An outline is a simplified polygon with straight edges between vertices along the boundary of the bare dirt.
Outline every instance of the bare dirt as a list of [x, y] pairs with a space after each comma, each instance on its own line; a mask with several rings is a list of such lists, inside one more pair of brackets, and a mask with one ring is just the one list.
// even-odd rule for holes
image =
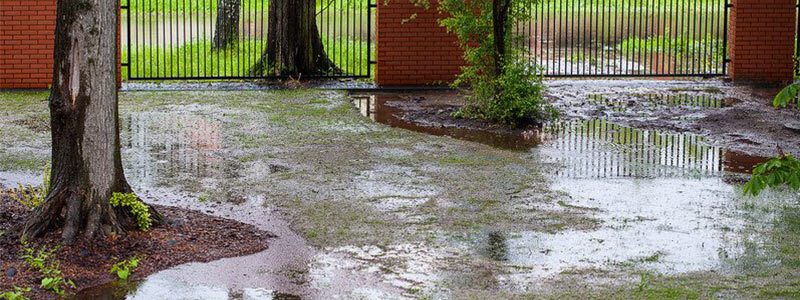
[[[252, 254], [265, 250], [273, 234], [258, 229], [254, 226], [231, 220], [207, 215], [199, 212], [181, 208], [162, 206], [155, 206], [165, 216], [166, 224], [152, 229], [146, 232], [133, 232], [125, 235], [92, 242], [81, 241], [69, 246], [60, 246], [60, 232], [54, 232], [30, 243], [28, 247], [45, 248], [59, 247], [55, 255], [60, 261], [60, 268], [65, 278], [73, 281], [78, 288], [66, 290], [68, 295], [83, 290], [115, 281], [117, 277], [109, 272], [114, 263], [133, 257], [141, 258], [139, 266], [129, 280], [133, 281], [174, 266], [190, 262], [208, 262], [228, 257], [234, 257]], [[32, 291], [25, 295], [32, 299], [43, 299], [56, 298], [54, 294], [39, 288], [41, 274], [29, 268], [21, 257], [23, 253], [18, 233], [20, 227], [30, 211], [10, 198], [11, 190], [4, 190], [0, 196], [0, 286], [0, 291], [9, 291], [16, 287], [32, 287]]]

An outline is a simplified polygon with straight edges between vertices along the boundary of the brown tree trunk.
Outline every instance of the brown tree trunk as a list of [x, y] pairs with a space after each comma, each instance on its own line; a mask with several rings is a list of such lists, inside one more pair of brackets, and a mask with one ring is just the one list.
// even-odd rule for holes
[[507, 43], [508, 41], [507, 36], [511, 24], [508, 22], [510, 9], [512, 0], [493, 0], [493, 20], [494, 52], [495, 75], [501, 75], [503, 71], [503, 67], [505, 63], [505, 59], [507, 54]]
[[223, 50], [237, 41], [239, 34], [240, 4], [240, 0], [219, 0], [217, 10], [217, 14], [215, 30], [212, 43], [212, 50]]
[[[123, 173], [120, 149], [116, 76], [116, 50], [118, 2], [103, 0], [58, 0], [55, 42], [53, 82], [49, 99], [52, 133], [52, 172], [50, 192], [41, 206], [36, 209], [25, 225], [23, 236], [34, 238], [54, 229], [62, 228], [62, 237], [66, 243], [72, 243], [80, 234], [89, 239], [115, 233], [121, 233], [136, 226], [131, 213], [125, 209], [115, 209], [110, 206], [109, 200], [113, 192], [132, 192]], [[156, 220], [161, 218], [153, 211]]]
[[283, 76], [314, 75], [340, 71], [328, 57], [319, 34], [316, 22], [316, 0], [271, 0], [269, 4], [268, 23], [268, 38], [267, 49], [260, 59], [252, 68], [250, 73], [254, 75], [263, 75], [271, 72], [272, 75]]

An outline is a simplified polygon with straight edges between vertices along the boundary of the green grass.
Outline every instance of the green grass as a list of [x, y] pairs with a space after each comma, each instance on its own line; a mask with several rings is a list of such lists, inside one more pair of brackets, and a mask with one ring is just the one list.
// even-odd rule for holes
[[672, 36], [668, 33], [664, 35], [648, 38], [630, 37], [622, 41], [616, 48], [621, 54], [633, 59], [643, 56], [664, 55], [672, 59], [676, 70], [685, 72], [711, 70], [716, 70], [723, 64], [726, 54], [723, 42], [719, 38], [707, 37], [700, 39], [689, 38], [682, 35]]
[[[131, 12], [134, 13], [181, 12], [185, 13], [192, 12], [216, 12], [218, 4], [218, 0], [123, 0], [123, 4], [129, 3]], [[317, 0], [317, 7], [318, 11], [324, 8], [334, 9], [339, 10], [344, 8], [359, 9], [367, 9], [370, 0]], [[243, 10], [248, 11], [268, 11], [269, 0], [240, 0]]]
[[[167, 47], [141, 47], [133, 49], [130, 54], [131, 70], [131, 76], [135, 78], [172, 77], [188, 78], [200, 77], [249, 76], [250, 67], [255, 64], [266, 49], [266, 41], [258, 40], [247, 40], [222, 51], [212, 51], [210, 40], [202, 40], [175, 48]], [[330, 59], [347, 74], [366, 75], [368, 63], [367, 48], [366, 41], [338, 39], [322, 39]], [[123, 61], [127, 61], [128, 52], [123, 49]], [[123, 79], [128, 79], [127, 70], [123, 69]]]

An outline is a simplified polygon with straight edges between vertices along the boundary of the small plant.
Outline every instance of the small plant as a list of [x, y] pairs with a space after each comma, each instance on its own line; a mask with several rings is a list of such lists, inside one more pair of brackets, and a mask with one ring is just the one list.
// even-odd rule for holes
[[53, 256], [59, 247], [37, 249], [28, 246], [27, 242], [22, 241], [23, 248], [22, 249], [23, 253], [22, 258], [31, 269], [40, 273], [43, 277], [40, 284], [41, 288], [52, 292], [59, 296], [63, 296], [66, 287], [77, 288], [72, 280], [64, 278], [59, 268], [60, 262]]
[[128, 279], [130, 275], [134, 272], [137, 267], [138, 269], [139, 262], [139, 258], [134, 257], [129, 259], [118, 262], [113, 265], [110, 271], [112, 274], [116, 274], [119, 279], [124, 281]]
[[30, 268], [36, 271], [40, 272], [46, 268], [53, 260], [55, 253], [58, 249], [56, 246], [50, 249], [45, 248], [37, 249], [30, 247], [26, 241], [22, 241], [22, 251], [23, 253], [22, 258], [28, 266]]
[[43, 178], [41, 186], [37, 188], [32, 185], [25, 186], [21, 184], [18, 185], [19, 195], [16, 194], [12, 194], [12, 199], [29, 209], [32, 210], [41, 205], [47, 196], [49, 192], [51, 172], [49, 166], [46, 166], [43, 171]]
[[27, 288], [22, 288], [14, 286], [14, 291], [8, 291], [0, 293], [0, 299], [9, 300], [25, 300], [29, 299], [24, 294], [30, 292], [31, 289], [26, 287]]
[[789, 154], [781, 153], [779, 156], [756, 166], [753, 170], [752, 178], [744, 187], [744, 193], [753, 196], [758, 196], [766, 187], [776, 187], [786, 185], [793, 190], [800, 190], [800, 161]]
[[137, 224], [140, 230], [145, 231], [149, 230], [152, 224], [151, 214], [148, 206], [141, 201], [134, 193], [114, 193], [109, 201], [112, 207], [126, 207], [130, 208], [131, 212], [134, 216], [136, 218]]
[[785, 88], [777, 94], [773, 101], [773, 106], [777, 108], [784, 108], [789, 106], [793, 102], [800, 108], [800, 98], [798, 98], [798, 94], [800, 91], [800, 82], [795, 82]]

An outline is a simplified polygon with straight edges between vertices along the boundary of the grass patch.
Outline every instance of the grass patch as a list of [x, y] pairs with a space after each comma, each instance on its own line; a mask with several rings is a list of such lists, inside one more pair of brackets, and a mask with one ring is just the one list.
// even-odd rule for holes
[[[253, 39], [239, 42], [222, 51], [212, 51], [211, 40], [201, 40], [178, 47], [163, 47], [153, 46], [124, 49], [122, 54], [123, 60], [130, 60], [130, 76], [127, 69], [122, 70], [123, 80], [131, 77], [140, 79], [174, 77], [188, 78], [193, 77], [260, 77], [260, 74], [250, 74], [251, 67], [257, 63], [266, 49], [266, 41]], [[369, 59], [367, 41], [338, 39], [323, 39], [326, 52], [331, 59], [345, 74], [354, 75], [367, 75]]]
[[724, 44], [720, 38], [711, 37], [707, 37], [700, 39], [695, 39], [687, 37], [682, 34], [676, 36], [672, 36], [668, 33], [664, 35], [648, 38], [630, 37], [624, 40], [616, 47], [619, 52], [630, 59], [636, 59], [644, 56], [645, 61], [653, 55], [660, 55], [668, 57], [671, 61], [675, 72], [686, 72], [693, 73], [705, 71], [713, 71], [718, 69], [723, 65], [725, 58], [725, 51]]
[[[125, 0], [122, 4], [129, 4], [132, 13], [157, 13], [161, 12], [166, 13], [179, 12], [177, 13], [200, 12], [216, 12], [219, 0]], [[369, 4], [369, 0], [322, 0], [317, 2], [317, 11], [327, 8], [331, 9], [358, 8], [366, 8]], [[269, 0], [240, 0], [243, 11], [259, 11], [268, 12]]]

